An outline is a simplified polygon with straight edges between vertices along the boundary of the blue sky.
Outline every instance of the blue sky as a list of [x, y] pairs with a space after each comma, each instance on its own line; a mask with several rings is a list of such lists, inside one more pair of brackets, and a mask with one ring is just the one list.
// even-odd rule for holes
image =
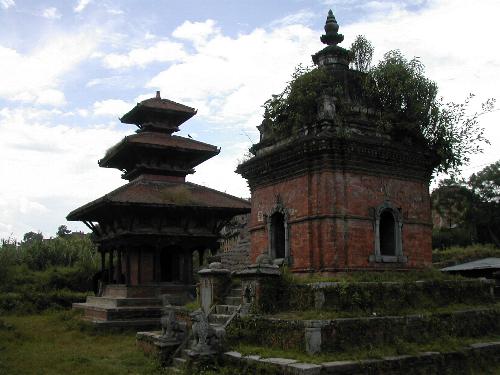
[[[114, 1], [80, 0], [44, 1], [0, 0], [0, 146], [2, 186], [0, 190], [0, 238], [17, 237], [30, 230], [41, 231], [47, 236], [54, 235], [58, 225], [65, 224], [72, 229], [84, 229], [82, 225], [64, 221], [69, 211], [122, 185], [119, 171], [99, 168], [97, 162], [112, 145], [135, 130], [133, 126], [121, 124], [117, 119], [140, 101], [161, 90], [162, 96], [198, 108], [197, 116], [183, 125], [181, 133], [223, 147], [220, 155], [199, 166], [190, 180], [239, 196], [249, 196], [246, 182], [233, 172], [249, 145], [258, 140], [257, 125], [261, 122], [262, 103], [274, 93], [281, 91], [297, 64], [311, 65], [310, 55], [322, 48], [319, 39], [328, 9], [332, 8], [345, 36], [344, 47], [348, 47], [358, 34], [363, 34], [376, 46], [375, 61], [387, 50], [399, 48], [408, 56], [419, 56], [426, 66], [428, 75], [436, 81], [445, 100], [463, 101], [469, 92], [477, 94], [476, 106], [489, 97], [500, 99], [500, 53], [496, 47], [496, 18], [500, 11], [500, 2], [493, 0], [466, 1], [458, 0], [357, 1], [353, 0], [237, 1]], [[467, 175], [500, 158], [499, 111], [481, 117], [491, 143], [483, 155], [475, 156], [463, 173]]]

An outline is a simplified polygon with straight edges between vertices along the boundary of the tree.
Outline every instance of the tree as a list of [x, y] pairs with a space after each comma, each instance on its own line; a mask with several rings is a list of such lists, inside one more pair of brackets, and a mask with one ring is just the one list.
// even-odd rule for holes
[[446, 223], [445, 227], [437, 228], [437, 237], [447, 237], [448, 245], [462, 245], [466, 236], [471, 241], [478, 241], [484, 243], [493, 243], [500, 248], [500, 160], [475, 174], [471, 175], [468, 180], [447, 179], [440, 182], [439, 186], [431, 193], [432, 208]]
[[472, 174], [469, 179], [468, 183], [474, 196], [474, 200], [475, 211], [474, 220], [479, 227], [479, 230], [483, 229], [487, 233], [483, 236], [488, 236], [491, 241], [498, 247], [500, 247], [500, 160], [486, 167], [476, 174]]
[[23, 237], [23, 243], [28, 243], [41, 242], [43, 239], [43, 234], [40, 232], [35, 233], [37, 232], [30, 231], [30, 232], [25, 233]]
[[71, 230], [68, 230], [67, 226], [65, 225], [60, 225], [57, 230], [56, 235], [59, 237], [64, 237], [70, 234], [71, 234]]
[[370, 41], [368, 41], [363, 35], [358, 35], [355, 40], [352, 44], [350, 49], [352, 56], [351, 67], [362, 72], [368, 72], [370, 68], [371, 63], [374, 51], [374, 48]]
[[468, 188], [464, 180], [456, 180], [452, 178], [440, 181], [438, 187], [432, 192], [431, 197], [432, 207], [435, 211], [443, 220], [447, 228], [451, 229], [457, 227], [461, 227], [468, 226], [469, 222], [470, 224], [473, 200], [473, 194]]
[[489, 142], [484, 136], [484, 130], [479, 123], [479, 116], [494, 109], [495, 99], [489, 99], [483, 103], [481, 111], [469, 115], [469, 107], [475, 95], [469, 95], [463, 103], [459, 104], [451, 102], [445, 104], [442, 99], [437, 98], [438, 89], [437, 84], [425, 76], [425, 67], [418, 58], [406, 59], [397, 49], [386, 53], [381, 61], [367, 73], [367, 93], [373, 101], [373, 105], [381, 111], [380, 124], [393, 134], [395, 138], [411, 136], [415, 140], [423, 142], [435, 154], [435, 172], [459, 173], [461, 167], [468, 164], [470, 155], [482, 152], [482, 145]]

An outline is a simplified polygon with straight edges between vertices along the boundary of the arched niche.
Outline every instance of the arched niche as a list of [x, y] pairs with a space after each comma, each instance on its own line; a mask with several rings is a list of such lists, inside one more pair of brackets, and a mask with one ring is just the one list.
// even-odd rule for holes
[[289, 242], [290, 235], [288, 210], [285, 208], [278, 194], [276, 198], [276, 203], [269, 212], [266, 213], [265, 218], [268, 235], [268, 254], [271, 259], [280, 260], [286, 264], [290, 264], [290, 240]]
[[402, 218], [401, 209], [396, 207], [390, 201], [385, 201], [375, 209], [374, 212], [374, 254], [370, 256], [370, 261], [375, 262], [396, 262], [403, 263], [407, 262], [407, 257], [403, 255], [402, 232], [403, 223]]

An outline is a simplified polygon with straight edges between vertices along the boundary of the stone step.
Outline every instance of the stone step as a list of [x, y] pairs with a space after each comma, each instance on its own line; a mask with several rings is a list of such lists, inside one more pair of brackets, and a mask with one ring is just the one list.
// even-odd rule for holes
[[215, 313], [218, 314], [227, 314], [231, 315], [237, 310], [238, 306], [234, 305], [216, 305], [215, 308]]
[[419, 374], [430, 373], [434, 374], [449, 373], [472, 373], [470, 367], [476, 365], [479, 371], [483, 365], [499, 368], [494, 364], [500, 364], [500, 342], [484, 342], [469, 345], [457, 351], [431, 352], [421, 352], [417, 354], [390, 356], [375, 359], [353, 360], [346, 360], [314, 364], [308, 363], [301, 363], [297, 360], [285, 358], [262, 358], [258, 355], [244, 355], [235, 351], [223, 353], [223, 359], [231, 363], [242, 363], [248, 370], [257, 369], [264, 365], [268, 368], [270, 372], [282, 374], [312, 375], [345, 374], [392, 374], [417, 373], [414, 369], [418, 369]]
[[96, 306], [113, 308], [114, 307], [119, 307], [148, 306], [161, 306], [161, 301], [157, 298], [128, 298], [106, 297], [102, 297], [88, 296], [86, 302], [87, 304]]
[[160, 328], [161, 324], [159, 318], [136, 319], [118, 320], [111, 320], [113, 321], [106, 320], [92, 319], [84, 317], [82, 319], [93, 324], [98, 327], [109, 328], [128, 328], [136, 330], [143, 330], [156, 329]]
[[227, 297], [226, 297], [224, 301], [226, 305], [233, 305], [238, 306], [240, 305], [242, 300], [241, 296], [237, 297], [233, 297], [229, 296]]
[[174, 368], [180, 368], [187, 364], [187, 360], [185, 359], [180, 357], [176, 357], [174, 358], [173, 359], [172, 364]]
[[210, 323], [223, 324], [224, 324], [228, 321], [231, 316], [232, 315], [222, 314], [210, 314], [209, 319], [208, 319]]
[[105, 307], [84, 303], [72, 304], [74, 308], [82, 309], [84, 312], [84, 318], [90, 320], [126, 320], [130, 319], [153, 318], [159, 319], [161, 316], [161, 306], [147, 306]]

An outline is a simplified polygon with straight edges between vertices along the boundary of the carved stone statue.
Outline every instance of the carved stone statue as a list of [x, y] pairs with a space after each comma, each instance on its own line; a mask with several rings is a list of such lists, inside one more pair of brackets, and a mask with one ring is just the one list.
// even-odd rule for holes
[[181, 341], [186, 333], [186, 327], [184, 322], [184, 324], [176, 320], [175, 311], [167, 306], [163, 308], [163, 314], [160, 320], [162, 329], [161, 338], [164, 341], [178, 342]]
[[201, 353], [211, 352], [209, 340], [210, 330], [211, 327], [205, 314], [201, 309], [199, 309], [190, 314], [193, 323], [192, 327], [193, 337], [193, 343], [192, 350]]
[[318, 119], [321, 121], [331, 121], [335, 119], [336, 112], [336, 108], [334, 102], [334, 97], [331, 97], [333, 96], [326, 94], [321, 95], [321, 96], [319, 100], [318, 107]]

